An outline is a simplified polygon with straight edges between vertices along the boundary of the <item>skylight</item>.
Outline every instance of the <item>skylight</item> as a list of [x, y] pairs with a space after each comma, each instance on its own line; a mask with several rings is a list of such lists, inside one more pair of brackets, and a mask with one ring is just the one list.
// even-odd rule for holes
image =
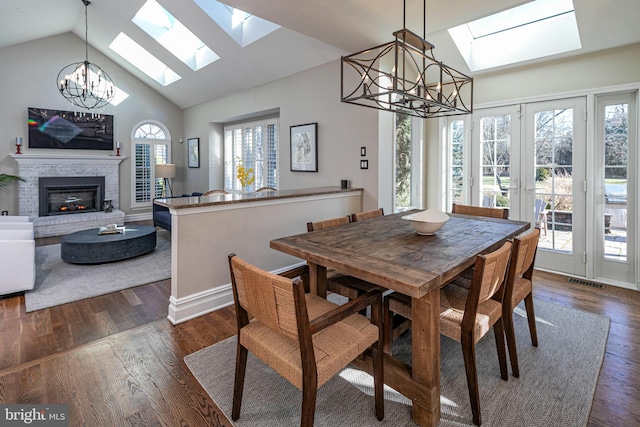
[[535, 0], [518, 7], [449, 29], [450, 34], [471, 71], [477, 71], [539, 58], [579, 49], [581, 44], [572, 0]]
[[112, 42], [109, 47], [148, 76], [163, 86], [166, 86], [182, 78], [163, 63], [126, 35], [121, 32]]
[[220, 57], [214, 52], [186, 27], [162, 6], [154, 0], [148, 0], [139, 10], [132, 20], [138, 26], [170, 52], [193, 70], [196, 71], [217, 60]]
[[215, 0], [194, 0], [194, 2], [234, 40], [243, 48], [254, 42], [266, 36], [281, 27], [271, 22], [219, 2]]

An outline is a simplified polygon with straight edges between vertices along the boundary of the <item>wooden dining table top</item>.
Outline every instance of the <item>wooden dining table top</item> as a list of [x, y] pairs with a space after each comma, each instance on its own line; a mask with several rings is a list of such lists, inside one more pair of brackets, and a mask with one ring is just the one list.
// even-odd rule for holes
[[443, 286], [475, 263], [477, 254], [490, 252], [498, 248], [505, 240], [518, 235], [530, 227], [530, 223], [526, 222], [455, 214], [449, 214], [450, 218], [439, 231], [432, 235], [419, 235], [408, 221], [401, 218], [412, 212], [405, 212], [365, 220], [330, 228], [272, 240], [269, 244], [271, 248], [306, 260], [317, 265], [324, 266], [415, 298], [420, 298], [433, 290]]

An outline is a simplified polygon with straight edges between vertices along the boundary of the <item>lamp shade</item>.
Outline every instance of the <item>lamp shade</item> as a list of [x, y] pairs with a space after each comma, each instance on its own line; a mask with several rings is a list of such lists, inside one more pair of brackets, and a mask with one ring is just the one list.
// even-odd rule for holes
[[155, 167], [155, 173], [157, 178], [174, 178], [176, 175], [176, 168], [175, 164], [157, 164]]

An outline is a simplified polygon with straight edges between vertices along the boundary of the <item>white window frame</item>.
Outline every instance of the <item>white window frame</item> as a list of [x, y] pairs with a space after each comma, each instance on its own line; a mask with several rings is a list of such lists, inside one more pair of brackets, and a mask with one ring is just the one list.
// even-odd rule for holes
[[[224, 159], [223, 164], [224, 186], [226, 191], [248, 191], [263, 187], [270, 187], [279, 188], [280, 146], [279, 142], [280, 126], [278, 116], [228, 125], [224, 126]], [[256, 158], [255, 154], [258, 150], [258, 142], [255, 137], [257, 128], [262, 126], [264, 144], [267, 144], [267, 129], [271, 126], [275, 126], [273, 147], [275, 151], [275, 163], [272, 180], [268, 179], [270, 168], [266, 156], [270, 153], [263, 153], [265, 159]], [[236, 177], [236, 172], [241, 159], [245, 167], [254, 169], [255, 182], [243, 189], [240, 182]], [[229, 136], [240, 131], [241, 139], [241, 147], [229, 140]], [[251, 141], [245, 140], [247, 133], [251, 133]]]
[[[171, 150], [172, 148], [171, 137], [167, 128], [162, 123], [152, 120], [147, 120], [137, 123], [133, 128], [131, 135], [131, 145], [131, 209], [146, 209], [152, 206], [154, 198], [162, 197], [162, 183], [159, 178], [155, 178], [155, 164], [162, 164], [171, 163]], [[149, 181], [155, 183], [153, 192], [150, 187], [149, 188], [148, 200], [142, 201], [137, 201], [137, 187], [138, 181], [137, 177], [138, 159], [137, 146], [148, 146], [151, 157], [149, 161], [154, 160], [153, 163], [149, 162]], [[136, 138], [135, 135], [137, 130], [141, 127], [148, 124], [158, 127], [164, 134], [164, 138]], [[158, 158], [159, 155], [164, 158]]]
[[454, 122], [462, 122], [463, 129], [462, 134], [462, 200], [458, 202], [464, 204], [469, 204], [470, 196], [470, 183], [471, 137], [472, 122], [468, 116], [453, 116], [451, 117], [446, 117], [444, 135], [446, 142], [443, 152], [444, 153], [443, 160], [445, 173], [443, 178], [446, 184], [445, 188], [446, 190], [443, 195], [443, 201], [445, 210], [450, 212], [453, 202], [453, 186], [451, 173], [453, 157], [453, 137], [452, 126]]

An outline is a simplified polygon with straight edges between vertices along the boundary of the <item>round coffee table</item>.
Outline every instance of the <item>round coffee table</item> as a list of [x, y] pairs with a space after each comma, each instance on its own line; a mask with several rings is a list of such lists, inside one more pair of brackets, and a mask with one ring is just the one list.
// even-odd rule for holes
[[156, 245], [156, 228], [147, 225], [126, 226], [122, 233], [99, 235], [99, 228], [90, 229], [72, 233], [63, 237], [61, 241], [61, 257], [63, 261], [76, 264], [98, 264], [122, 260], [140, 256], [153, 250]]

